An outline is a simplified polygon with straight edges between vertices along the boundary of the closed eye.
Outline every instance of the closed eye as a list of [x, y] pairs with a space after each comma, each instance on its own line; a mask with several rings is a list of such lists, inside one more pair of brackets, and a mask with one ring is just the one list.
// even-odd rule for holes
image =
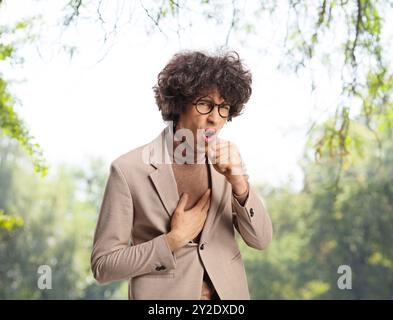
[[198, 103], [204, 103], [210, 105], [216, 105], [220, 107], [222, 107], [228, 109], [230, 108], [228, 103], [226, 102], [225, 101], [220, 104], [215, 104], [215, 102], [211, 100], [200, 99]]
[[213, 103], [214, 105], [214, 102], [209, 100], [199, 100], [199, 103], [203, 103], [212, 105]]

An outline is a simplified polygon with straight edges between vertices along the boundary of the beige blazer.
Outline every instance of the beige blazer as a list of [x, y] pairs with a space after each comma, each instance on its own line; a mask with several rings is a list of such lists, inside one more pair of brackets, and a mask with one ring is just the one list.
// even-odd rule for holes
[[165, 142], [168, 126], [153, 142], [124, 154], [112, 162], [96, 228], [91, 259], [92, 271], [96, 280], [101, 283], [124, 279], [129, 280], [129, 299], [200, 299], [205, 267], [218, 294], [221, 299], [250, 299], [245, 271], [240, 251], [235, 238], [235, 227], [247, 245], [260, 250], [265, 249], [272, 239], [272, 227], [271, 220], [260, 198], [251, 189], [245, 205], [241, 206], [232, 194], [231, 184], [210, 165], [212, 193], [210, 206], [199, 244], [190, 243], [172, 253], [164, 235], [170, 231], [170, 220], [179, 200], [178, 191], [171, 164], [163, 163], [168, 156]]

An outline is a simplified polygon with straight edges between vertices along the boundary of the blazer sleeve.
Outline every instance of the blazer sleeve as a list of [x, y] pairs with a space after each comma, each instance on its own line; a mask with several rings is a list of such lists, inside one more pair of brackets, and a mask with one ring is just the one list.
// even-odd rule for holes
[[133, 202], [129, 188], [125, 178], [119, 167], [113, 161], [110, 170], [110, 174], [106, 184], [104, 195], [94, 236], [93, 247], [91, 258], [91, 266], [94, 277], [98, 282], [103, 283], [116, 280], [127, 279], [154, 271], [163, 271], [172, 269], [176, 267], [176, 261], [166, 240], [165, 233], [151, 240], [134, 246], [130, 246], [131, 235], [133, 226]]
[[237, 230], [245, 242], [251, 247], [261, 250], [265, 249], [271, 241], [273, 232], [271, 219], [265, 206], [262, 201], [254, 191], [250, 187], [247, 199], [243, 206], [238, 201], [232, 194], [232, 200], [233, 222]]

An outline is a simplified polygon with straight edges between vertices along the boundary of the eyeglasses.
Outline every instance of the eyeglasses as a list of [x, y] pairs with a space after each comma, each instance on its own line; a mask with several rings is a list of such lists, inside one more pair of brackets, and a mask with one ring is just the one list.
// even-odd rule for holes
[[212, 101], [203, 97], [192, 104], [196, 106], [196, 109], [199, 113], [204, 115], [208, 114], [213, 110], [216, 105], [218, 108], [219, 115], [223, 118], [228, 118], [230, 109], [230, 105], [228, 103], [224, 102], [220, 104], [216, 104]]

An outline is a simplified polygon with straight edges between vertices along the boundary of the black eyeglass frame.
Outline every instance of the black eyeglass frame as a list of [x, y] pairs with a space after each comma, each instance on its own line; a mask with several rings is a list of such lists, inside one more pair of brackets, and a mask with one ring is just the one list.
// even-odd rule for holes
[[[222, 104], [217, 104], [210, 100], [207, 100], [206, 97], [202, 97], [197, 100], [197, 101], [192, 103], [195, 107], [198, 113], [204, 115], [208, 114], [212, 112], [217, 105], [218, 109], [218, 112], [221, 118], [229, 118], [230, 106], [227, 102], [220, 103]], [[211, 103], [211, 106], [209, 111], [204, 113], [199, 111], [197, 104], [204, 99], [206, 100], [204, 101]], [[223, 116], [220, 111], [221, 109], [222, 108], [227, 109], [228, 111], [228, 116]]]

